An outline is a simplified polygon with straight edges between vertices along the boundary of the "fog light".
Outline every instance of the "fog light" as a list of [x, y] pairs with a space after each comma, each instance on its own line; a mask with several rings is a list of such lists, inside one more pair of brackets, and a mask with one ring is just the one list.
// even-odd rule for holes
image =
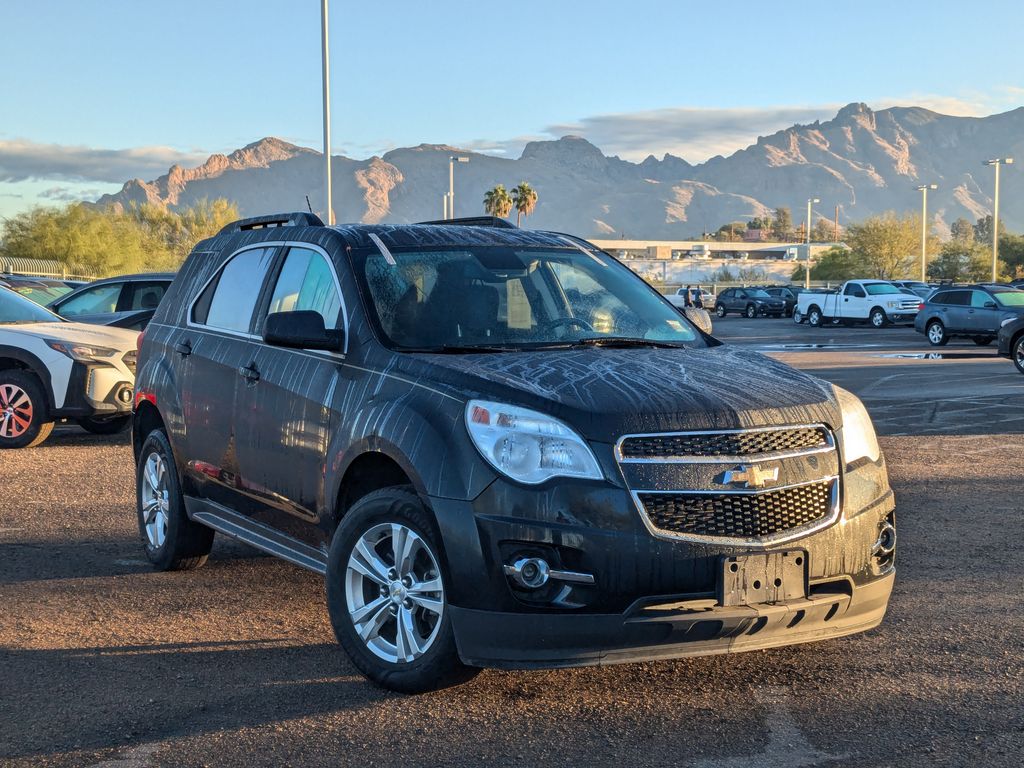
[[129, 404], [132, 402], [133, 393], [131, 387], [124, 387], [117, 395], [118, 398], [122, 403]]
[[547, 562], [541, 558], [532, 557], [518, 559], [513, 564], [504, 566], [505, 573], [519, 586], [529, 589], [538, 589], [548, 582], [550, 568]]
[[887, 557], [894, 552], [896, 545], [896, 531], [892, 523], [887, 520], [882, 522], [877, 539], [873, 546], [872, 553], [877, 556], [882, 557]]

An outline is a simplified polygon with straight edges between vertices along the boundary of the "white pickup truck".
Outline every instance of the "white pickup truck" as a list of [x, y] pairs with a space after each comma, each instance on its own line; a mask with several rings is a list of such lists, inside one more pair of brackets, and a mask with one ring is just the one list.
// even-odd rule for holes
[[878, 329], [890, 323], [913, 322], [922, 304], [921, 297], [898, 288], [889, 282], [878, 280], [850, 280], [835, 291], [805, 292], [799, 293], [794, 320], [799, 323], [805, 320], [813, 327], [819, 327], [827, 322], [867, 322]]

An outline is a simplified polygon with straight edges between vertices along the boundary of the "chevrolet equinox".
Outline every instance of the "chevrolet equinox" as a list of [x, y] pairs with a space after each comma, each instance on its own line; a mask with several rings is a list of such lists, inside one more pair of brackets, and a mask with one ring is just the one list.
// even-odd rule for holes
[[466, 680], [479, 668], [566, 667], [744, 651], [830, 638], [870, 629], [881, 622], [894, 580], [894, 500], [872, 423], [856, 396], [759, 354], [721, 343], [696, 329], [640, 277], [583, 239], [480, 219], [413, 225], [327, 226], [305, 213], [242, 219], [197, 246], [179, 272], [140, 342], [134, 416], [138, 525], [148, 559], [160, 570], [201, 566], [218, 531], [325, 576], [327, 609], [338, 640], [359, 670], [382, 686], [405, 692], [427, 691]]

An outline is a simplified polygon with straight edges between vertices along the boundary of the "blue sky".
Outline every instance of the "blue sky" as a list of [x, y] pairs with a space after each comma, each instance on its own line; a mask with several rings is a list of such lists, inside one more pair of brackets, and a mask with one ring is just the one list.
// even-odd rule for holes
[[[456, 0], [368, 2], [331, 0], [333, 142], [335, 152], [361, 158], [420, 142], [445, 143], [517, 156], [526, 139], [583, 134], [606, 152], [635, 160], [669, 151], [693, 162], [738, 149], [781, 127], [831, 116], [844, 103], [863, 100], [875, 109], [896, 104], [925, 106], [949, 114], [991, 114], [1024, 105], [1024, 62], [1015, 39], [1024, 25], [1024, 3], [1014, 2], [733, 2], [530, 0], [498, 5]], [[116, 190], [128, 177], [154, 178], [174, 162], [197, 164], [211, 152], [228, 152], [269, 134], [315, 148], [321, 144], [319, 0], [248, 1], [2, 0], [0, 15], [0, 217], [39, 203], [55, 203]]]

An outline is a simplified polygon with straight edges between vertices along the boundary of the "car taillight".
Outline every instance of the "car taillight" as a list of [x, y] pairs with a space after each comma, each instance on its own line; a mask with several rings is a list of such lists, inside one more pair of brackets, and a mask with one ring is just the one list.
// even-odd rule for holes
[[137, 353], [141, 353], [141, 348], [145, 334], [145, 331], [140, 331], [137, 337], [136, 348]]

